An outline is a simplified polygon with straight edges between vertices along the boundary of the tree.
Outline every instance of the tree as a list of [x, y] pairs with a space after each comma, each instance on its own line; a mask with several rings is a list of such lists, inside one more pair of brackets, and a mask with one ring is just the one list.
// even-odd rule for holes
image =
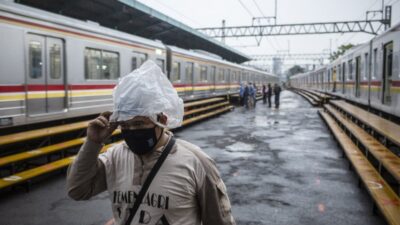
[[296, 74], [303, 73], [305, 72], [305, 68], [302, 67], [298, 65], [295, 65], [289, 69], [288, 72], [288, 76], [290, 77]]
[[333, 54], [332, 52], [329, 58], [332, 62], [333, 61], [338, 58], [342, 55], [348, 50], [355, 46], [356, 45], [354, 45], [350, 43], [350, 44], [345, 45], [345, 44], [342, 45], [338, 47], [338, 50], [333, 52]]

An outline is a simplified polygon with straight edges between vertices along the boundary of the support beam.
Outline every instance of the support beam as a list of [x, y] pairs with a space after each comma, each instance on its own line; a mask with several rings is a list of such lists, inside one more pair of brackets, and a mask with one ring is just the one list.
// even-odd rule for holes
[[366, 21], [353, 21], [335, 22], [313, 23], [291, 24], [262, 25], [258, 26], [243, 26], [219, 27], [199, 28], [198, 30], [211, 37], [217, 38], [230, 37], [255, 37], [266, 36], [289, 35], [318, 34], [341, 33], [347, 33], [362, 32], [374, 35], [376, 35], [384, 31], [384, 25], [388, 21], [378, 20], [368, 20]]
[[271, 60], [274, 58], [279, 58], [283, 60], [314, 60], [327, 59], [331, 56], [330, 55], [329, 53], [295, 53], [293, 54], [275, 54], [255, 55], [251, 55], [252, 61], [264, 61]]

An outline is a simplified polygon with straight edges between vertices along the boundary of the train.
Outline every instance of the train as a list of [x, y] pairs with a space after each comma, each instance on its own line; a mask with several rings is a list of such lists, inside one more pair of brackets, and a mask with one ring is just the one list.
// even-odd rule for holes
[[347, 51], [342, 56], [328, 64], [313, 71], [292, 76], [289, 80], [290, 86], [297, 88], [310, 89], [326, 93], [349, 101], [382, 114], [399, 118], [400, 116], [400, 22], [381, 34], [376, 36], [366, 43], [355, 46]]
[[152, 40], [104, 27], [93, 21], [83, 21], [12, 2], [5, 1], [0, 4], [0, 128], [38, 123], [95, 114], [108, 110], [112, 110], [112, 90], [120, 77], [129, 73], [140, 66], [145, 60], [152, 60], [159, 65], [175, 87], [180, 97], [186, 101], [238, 93], [240, 83], [251, 82], [257, 85], [278, 82], [278, 76], [224, 60], [220, 57], [211, 53], [199, 50], [188, 50], [163, 44], [160, 40]]

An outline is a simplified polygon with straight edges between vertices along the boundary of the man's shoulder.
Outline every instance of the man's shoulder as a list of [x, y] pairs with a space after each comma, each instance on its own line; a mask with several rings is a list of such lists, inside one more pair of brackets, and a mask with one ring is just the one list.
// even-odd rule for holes
[[177, 144], [179, 151], [185, 152], [191, 154], [202, 166], [206, 172], [207, 175], [215, 176], [219, 176], [218, 171], [216, 167], [216, 165], [213, 159], [208, 155], [198, 146], [187, 141], [181, 139], [177, 139]]
[[177, 145], [180, 151], [182, 151], [182, 153], [188, 153], [196, 157], [196, 158], [205, 159], [212, 159], [205, 153], [204, 153], [200, 147], [194, 144], [187, 141], [181, 139], [177, 139], [176, 142]]

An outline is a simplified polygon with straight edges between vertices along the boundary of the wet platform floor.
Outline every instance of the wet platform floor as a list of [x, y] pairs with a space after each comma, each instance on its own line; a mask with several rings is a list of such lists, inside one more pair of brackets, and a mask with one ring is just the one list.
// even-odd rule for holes
[[[281, 97], [281, 109], [269, 109], [259, 101], [255, 109], [248, 110], [238, 107], [232, 112], [191, 126], [176, 132], [176, 136], [198, 145], [215, 160], [226, 184], [237, 224], [244, 225], [279, 224], [363, 224], [368, 225], [385, 224], [383, 220], [372, 213], [372, 201], [364, 189], [358, 187], [357, 175], [348, 169], [348, 161], [341, 157], [341, 151], [337, 146], [317, 112], [317, 108], [313, 108], [303, 98], [291, 92], [283, 91]], [[112, 216], [111, 209], [107, 193], [103, 193], [87, 201], [76, 202], [67, 197], [65, 189], [65, 178], [60, 175], [34, 185], [30, 193], [16, 192], [0, 198], [0, 225], [22, 224], [37, 225], [47, 224], [104, 225]]]

